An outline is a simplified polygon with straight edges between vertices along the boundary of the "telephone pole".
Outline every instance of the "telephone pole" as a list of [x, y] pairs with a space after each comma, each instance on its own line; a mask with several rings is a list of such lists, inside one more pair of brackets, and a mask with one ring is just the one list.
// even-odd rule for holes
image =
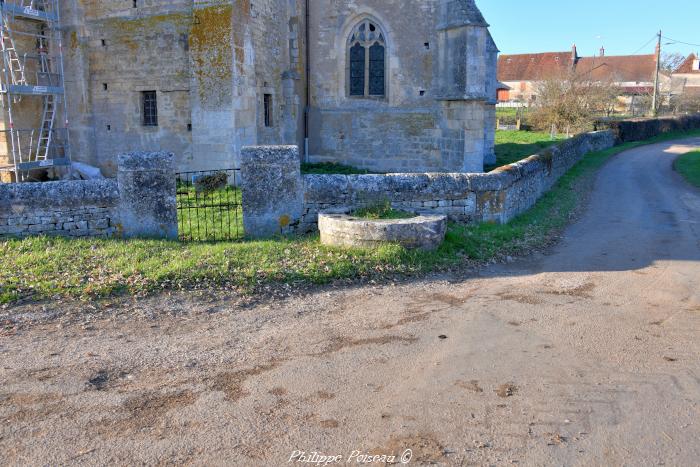
[[656, 117], [658, 114], [659, 85], [659, 79], [661, 63], [661, 49], [662, 31], [660, 30], [658, 34], [658, 41], [656, 49], [656, 66], [654, 84], [653, 98], [652, 105], [652, 116]]

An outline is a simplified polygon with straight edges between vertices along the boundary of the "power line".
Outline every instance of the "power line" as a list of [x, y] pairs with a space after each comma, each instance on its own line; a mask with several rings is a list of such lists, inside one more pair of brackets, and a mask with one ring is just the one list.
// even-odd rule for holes
[[697, 44], [680, 41], [670, 38], [666, 36], [663, 36], [664, 39], [672, 41], [675, 43], [677, 43], [690, 46], [700, 47], [700, 44]]
[[636, 50], [631, 54], [629, 55], [635, 55], [640, 51], [645, 48], [653, 41], [657, 39], [657, 35], [656, 34], [650, 38], [647, 42]]

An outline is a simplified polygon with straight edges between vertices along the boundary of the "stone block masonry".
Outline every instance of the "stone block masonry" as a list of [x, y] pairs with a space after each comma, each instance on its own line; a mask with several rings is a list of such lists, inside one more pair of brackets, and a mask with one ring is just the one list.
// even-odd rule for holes
[[142, 152], [121, 154], [118, 158], [118, 179], [120, 201], [119, 206], [119, 220], [125, 237], [145, 237], [177, 239], [178, 234], [176, 193], [177, 189], [174, 165], [174, 157], [172, 153], [156, 152], [152, 153]]
[[96, 181], [72, 181], [35, 184], [0, 184], [0, 236], [55, 235], [74, 237], [110, 237], [117, 233], [117, 224], [115, 220], [115, 212], [119, 199], [118, 188], [115, 180], [98, 180]]
[[177, 216], [175, 204], [176, 188], [171, 153], [131, 153], [118, 157], [119, 178], [114, 179], [87, 181], [66, 181], [42, 183], [0, 184], [0, 237], [24, 237], [34, 235], [77, 237], [133, 237], [137, 236], [167, 238], [177, 238]]
[[301, 216], [302, 200], [302, 184], [298, 148], [294, 146], [256, 146], [258, 147], [243, 147], [241, 168], [243, 216], [244, 229], [248, 237], [265, 237], [292, 232], [297, 226]]
[[389, 201], [395, 208], [426, 215], [447, 215], [451, 220], [467, 223], [490, 222], [505, 223], [531, 207], [553, 184], [588, 152], [606, 149], [615, 145], [615, 135], [611, 130], [580, 135], [544, 152], [486, 174], [472, 173], [460, 173], [446, 174], [439, 173], [372, 175], [307, 175], [303, 177], [303, 208], [298, 230], [302, 232], [311, 232], [317, 229], [319, 213], [348, 213], [359, 207]]

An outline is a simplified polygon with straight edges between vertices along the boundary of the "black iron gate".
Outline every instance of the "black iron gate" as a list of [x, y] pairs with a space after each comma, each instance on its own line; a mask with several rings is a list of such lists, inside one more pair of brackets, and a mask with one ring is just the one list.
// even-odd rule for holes
[[227, 241], [239, 240], [243, 238], [243, 223], [241, 193], [239, 188], [240, 172], [237, 168], [220, 170], [185, 172], [176, 174], [177, 180], [177, 207], [179, 240], [186, 242]]

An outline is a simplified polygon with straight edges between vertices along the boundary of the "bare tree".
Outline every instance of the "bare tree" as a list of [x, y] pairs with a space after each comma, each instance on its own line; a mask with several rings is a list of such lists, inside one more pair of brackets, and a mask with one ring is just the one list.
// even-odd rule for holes
[[674, 114], [681, 113], [693, 113], [700, 112], [700, 93], [694, 93], [687, 90], [681, 94], [673, 95], [670, 99], [669, 105]]
[[548, 131], [553, 128], [559, 132], [582, 132], [591, 128], [596, 117], [609, 116], [615, 111], [619, 89], [610, 81], [603, 82], [587, 80], [583, 77], [571, 74], [565, 77], [545, 80], [539, 84], [537, 93], [538, 97], [532, 113], [532, 121], [536, 128]]
[[686, 57], [679, 53], [663, 53], [661, 59], [661, 70], [666, 72], [671, 73], [675, 72], [686, 59]]

